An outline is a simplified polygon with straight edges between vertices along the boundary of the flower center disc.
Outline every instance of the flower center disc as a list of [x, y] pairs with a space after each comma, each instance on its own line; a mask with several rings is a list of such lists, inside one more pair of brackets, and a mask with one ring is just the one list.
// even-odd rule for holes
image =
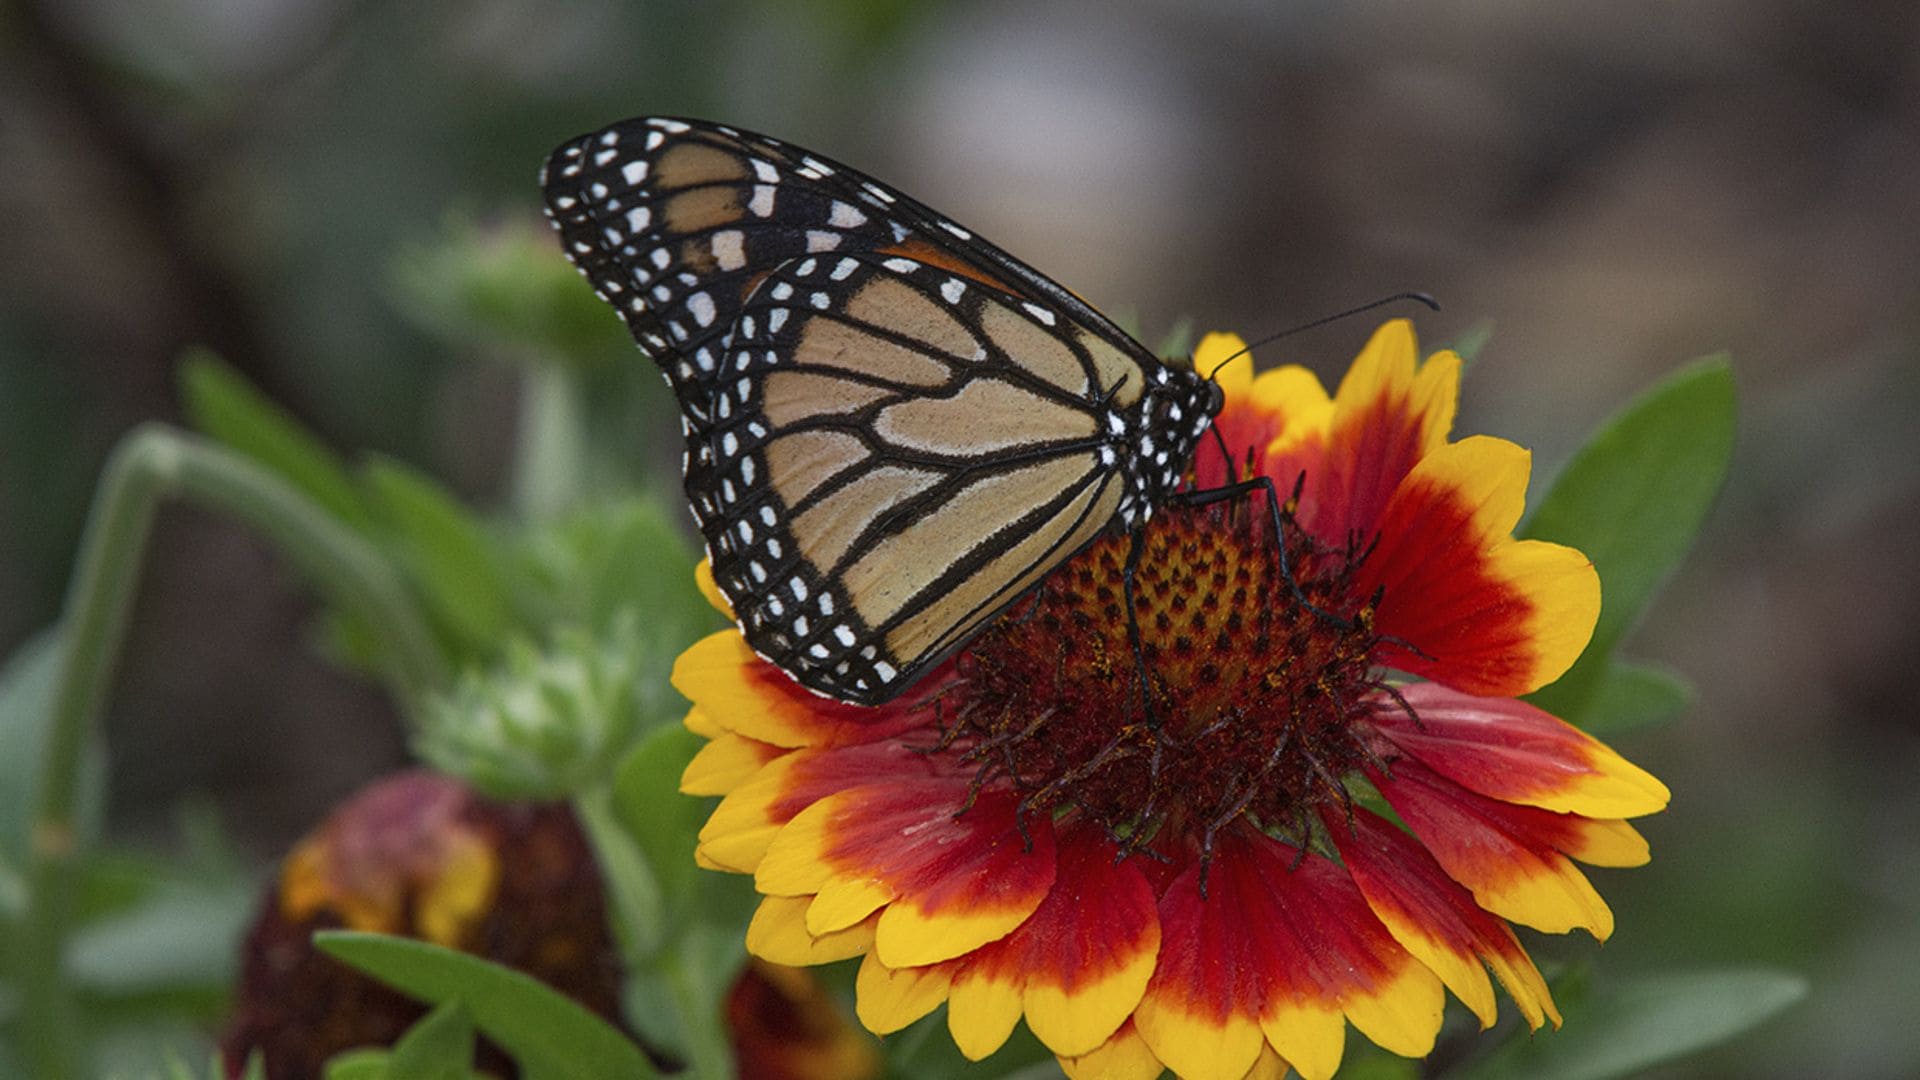
[[1136, 642], [1126, 613], [1124, 577], [1132, 536], [1105, 537], [1071, 560], [976, 640], [958, 662], [963, 683], [948, 700], [950, 748], [980, 763], [982, 781], [1010, 781], [1028, 812], [1085, 814], [1129, 846], [1187, 839], [1210, 848], [1214, 832], [1242, 815], [1268, 830], [1306, 835], [1315, 806], [1345, 796], [1342, 778], [1368, 758], [1366, 748], [1349, 724], [1362, 697], [1381, 686], [1369, 660], [1379, 639], [1371, 630], [1373, 598], [1353, 595], [1354, 553], [1324, 550], [1289, 524], [1285, 531], [1292, 582], [1281, 568], [1266, 505], [1258, 495], [1204, 508], [1168, 508], [1146, 527], [1133, 583]]

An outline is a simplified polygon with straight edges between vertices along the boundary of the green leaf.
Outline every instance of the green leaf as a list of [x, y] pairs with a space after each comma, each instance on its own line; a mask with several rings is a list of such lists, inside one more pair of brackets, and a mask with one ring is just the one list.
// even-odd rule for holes
[[187, 880], [156, 881], [131, 907], [94, 920], [74, 931], [67, 962], [68, 975], [76, 984], [96, 993], [116, 995], [222, 987], [231, 979], [235, 950], [253, 912], [257, 888], [233, 877], [212, 881]]
[[473, 1018], [461, 1000], [457, 998], [439, 1005], [413, 1025], [394, 1045], [389, 1062], [390, 1071], [396, 1076], [429, 1080], [466, 1080], [471, 1075], [474, 1044]]
[[436, 621], [469, 656], [490, 655], [513, 627], [506, 580], [483, 527], [449, 492], [425, 475], [390, 458], [371, 460], [363, 473], [380, 517], [391, 530], [390, 541], [417, 583]]
[[1568, 465], [1519, 534], [1573, 546], [1591, 557], [1602, 581], [1602, 608], [1593, 638], [1582, 658], [1557, 682], [1531, 696], [1534, 704], [1579, 723], [1602, 683], [1614, 648], [1688, 549], [1724, 480], [1733, 447], [1735, 420], [1734, 386], [1729, 361], [1719, 357], [1696, 361], [1672, 375], [1609, 421]]
[[1725, 1042], [1766, 1021], [1803, 998], [1809, 986], [1797, 975], [1771, 970], [1728, 970], [1651, 976], [1616, 985], [1594, 985], [1563, 1029], [1512, 1038], [1487, 1057], [1453, 1074], [1471, 1080], [1603, 1080], [1634, 1075], [1653, 1066]]
[[684, 915], [700, 872], [693, 859], [697, 834], [709, 808], [706, 801], [679, 793], [680, 776], [706, 740], [677, 725], [657, 729], [633, 750], [617, 769], [613, 790], [614, 812], [625, 833], [630, 836], [652, 868], [671, 915]]
[[586, 506], [580, 513], [530, 533], [524, 557], [556, 611], [555, 621], [577, 621], [599, 630], [607, 628], [628, 612], [638, 612], [649, 638], [672, 643], [660, 666], [663, 677], [678, 652], [700, 635], [724, 624], [695, 586], [693, 571], [698, 559], [680, 524], [681, 511], [648, 496]]
[[[232, 1074], [238, 1080], [268, 1080], [262, 1056], [256, 1051], [248, 1056], [239, 1073], [229, 1073], [218, 1050], [211, 1052], [201, 1068], [197, 1069], [170, 1048], [166, 1054], [165, 1076], [170, 1080], [222, 1080]], [[108, 1075], [118, 1076], [126, 1074], [115, 1072]]]
[[1195, 323], [1191, 317], [1181, 316], [1161, 338], [1155, 349], [1155, 355], [1162, 357], [1184, 357], [1189, 356], [1196, 342]]
[[1461, 357], [1463, 372], [1471, 369], [1493, 338], [1495, 326], [1492, 320], [1483, 318], [1470, 325], [1446, 347]]
[[334, 931], [315, 934], [315, 946], [399, 991], [426, 1002], [439, 1003], [458, 998], [467, 1005], [479, 1030], [513, 1057], [527, 1071], [560, 1080], [611, 1077], [652, 1078], [658, 1075], [642, 1052], [620, 1032], [592, 1012], [528, 975], [478, 958], [415, 940], [360, 932]]
[[591, 289], [585, 288], [548, 231], [536, 221], [481, 224], [471, 215], [449, 215], [438, 237], [403, 248], [392, 264], [390, 277], [398, 310], [416, 325], [462, 348], [513, 355], [535, 362], [561, 363], [583, 371], [630, 362], [634, 345], [620, 323]]
[[264, 396], [210, 351], [192, 348], [182, 359], [179, 370], [179, 384], [189, 425], [275, 471], [340, 519], [362, 530], [371, 523], [371, 515], [341, 460], [279, 405]]
[[326, 1062], [324, 1080], [402, 1080], [401, 1076], [393, 1071], [391, 1064], [392, 1053], [384, 1049], [360, 1048], [341, 1052]]
[[1641, 728], [1668, 723], [1686, 711], [1693, 702], [1695, 694], [1692, 684], [1679, 674], [1658, 666], [1616, 659], [1608, 667], [1588, 704], [1581, 725], [1592, 734], [1610, 736]]

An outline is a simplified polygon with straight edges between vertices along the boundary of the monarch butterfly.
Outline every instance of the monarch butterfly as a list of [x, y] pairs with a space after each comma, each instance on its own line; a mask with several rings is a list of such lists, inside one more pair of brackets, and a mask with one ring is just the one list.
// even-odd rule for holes
[[547, 210], [569, 257], [662, 370], [682, 410], [684, 486], [714, 573], [750, 646], [810, 690], [869, 706], [890, 701], [1051, 571], [1110, 527], [1137, 532], [1179, 484], [1223, 400], [1217, 385], [1188, 366], [1162, 361], [1079, 298], [962, 226], [855, 170], [775, 139], [693, 119], [633, 118], [562, 144], [541, 171]]

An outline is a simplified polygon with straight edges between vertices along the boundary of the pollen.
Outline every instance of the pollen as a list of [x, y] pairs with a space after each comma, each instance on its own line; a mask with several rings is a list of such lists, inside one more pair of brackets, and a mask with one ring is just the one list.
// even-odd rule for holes
[[[1266, 503], [1257, 496], [1204, 508], [1173, 507], [1156, 516], [1140, 536], [1106, 537], [1070, 561], [974, 642], [957, 665], [962, 682], [939, 704], [948, 721], [942, 746], [976, 761], [981, 783], [1012, 783], [1027, 814], [1085, 815], [1129, 848], [1210, 851], [1217, 831], [1242, 817], [1274, 835], [1306, 843], [1323, 804], [1348, 802], [1347, 779], [1374, 759], [1364, 736], [1352, 721], [1362, 697], [1388, 688], [1373, 658], [1380, 639], [1371, 626], [1378, 597], [1355, 595], [1352, 579], [1365, 551], [1325, 549], [1284, 520], [1285, 566]], [[1141, 545], [1129, 590], [1127, 568], [1134, 543]]]

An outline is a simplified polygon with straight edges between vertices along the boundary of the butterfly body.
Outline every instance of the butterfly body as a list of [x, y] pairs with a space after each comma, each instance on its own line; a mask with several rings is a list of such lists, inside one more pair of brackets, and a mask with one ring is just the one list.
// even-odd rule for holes
[[1065, 289], [921, 204], [845, 166], [762, 136], [690, 120], [644, 117], [570, 141], [553, 153], [542, 176], [549, 209], [568, 255], [625, 320], [641, 348], [660, 365], [682, 408], [686, 491], [719, 585], [751, 646], [812, 690], [860, 705], [889, 701], [1062, 562], [1110, 527], [1137, 531], [1183, 479], [1198, 441], [1221, 406], [1217, 387], [1190, 369], [1162, 362]]

